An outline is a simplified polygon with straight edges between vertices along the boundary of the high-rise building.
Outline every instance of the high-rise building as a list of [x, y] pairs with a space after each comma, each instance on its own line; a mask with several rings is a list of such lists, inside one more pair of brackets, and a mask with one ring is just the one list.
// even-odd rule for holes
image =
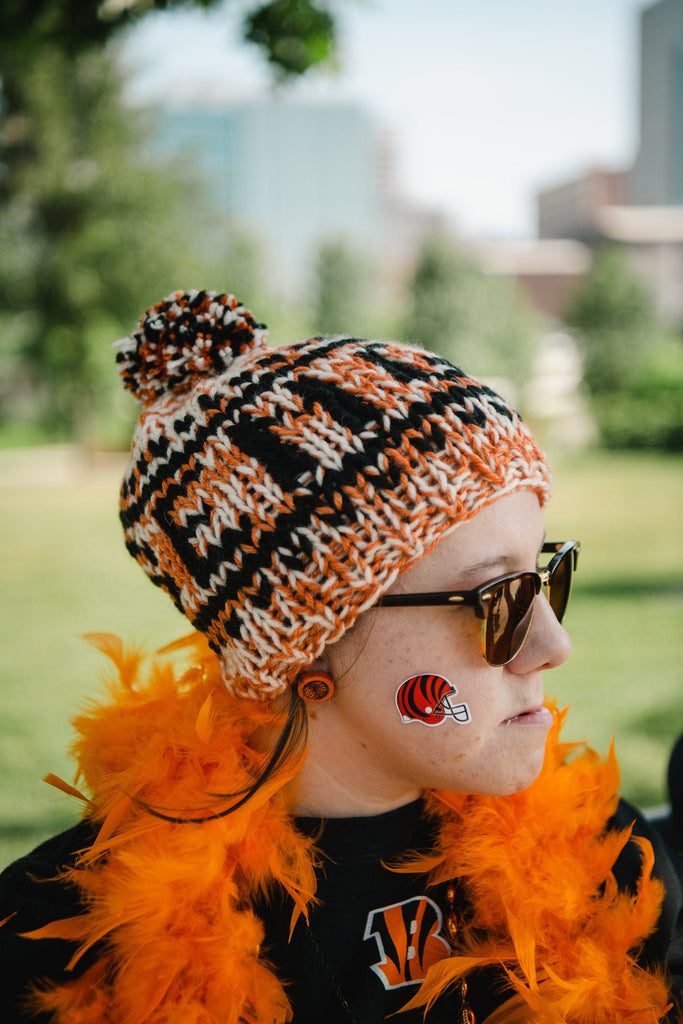
[[683, 0], [660, 0], [641, 13], [640, 60], [640, 145], [632, 175], [630, 200], [635, 205], [683, 205]]
[[283, 285], [299, 285], [306, 276], [318, 247], [326, 241], [340, 241], [371, 256], [378, 252], [382, 241], [386, 183], [383, 150], [370, 118], [356, 106], [305, 104], [273, 99], [216, 107], [206, 106], [158, 111], [159, 136], [156, 144], [166, 151], [184, 156], [195, 170], [200, 172], [217, 211], [229, 215], [231, 223], [251, 234]]

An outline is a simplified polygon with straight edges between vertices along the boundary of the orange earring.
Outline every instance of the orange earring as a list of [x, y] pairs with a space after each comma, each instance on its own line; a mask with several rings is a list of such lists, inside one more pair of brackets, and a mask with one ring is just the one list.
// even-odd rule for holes
[[304, 671], [299, 675], [297, 685], [297, 692], [304, 701], [311, 703], [322, 703], [328, 700], [334, 695], [335, 689], [334, 682], [330, 674], [320, 670], [310, 669]]

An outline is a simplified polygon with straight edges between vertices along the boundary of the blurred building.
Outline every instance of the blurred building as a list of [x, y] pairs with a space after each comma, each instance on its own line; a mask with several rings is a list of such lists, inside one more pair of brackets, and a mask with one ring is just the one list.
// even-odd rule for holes
[[382, 183], [377, 140], [369, 120], [358, 108], [303, 105], [274, 100], [264, 100], [219, 107], [197, 107], [160, 110], [158, 116], [160, 146], [186, 158], [201, 175], [216, 209], [230, 216], [230, 223], [253, 236], [271, 271], [281, 275], [284, 286], [296, 286], [317, 246], [330, 239], [365, 248], [375, 246], [380, 226]]
[[[635, 205], [628, 202], [630, 174], [603, 170], [593, 170], [583, 177], [540, 193], [537, 198], [539, 231], [538, 254], [565, 251], [570, 242], [582, 243], [585, 251], [584, 272], [590, 267], [590, 250], [607, 243], [620, 246], [629, 264], [647, 287], [660, 316], [675, 325], [683, 325], [683, 205]], [[568, 262], [563, 266], [552, 258], [548, 263], [547, 273], [541, 278], [527, 279], [528, 270], [523, 261], [515, 268], [527, 292], [535, 290], [534, 304], [545, 312], [561, 313], [564, 302], [572, 287], [572, 271]]]
[[632, 174], [630, 202], [637, 205], [683, 205], [683, 0], [661, 0], [641, 12], [640, 36], [640, 144]]
[[537, 198], [537, 218], [539, 239], [573, 239], [593, 244], [599, 237], [599, 213], [605, 206], [622, 205], [628, 201], [628, 172], [594, 167], [580, 177], [562, 183], [538, 193]]
[[582, 242], [571, 238], [543, 238], [536, 239], [472, 242], [469, 246], [470, 253], [484, 272], [509, 278], [514, 282], [533, 308], [552, 319], [558, 319], [570, 296], [591, 266], [592, 256], [590, 248]]
[[595, 168], [576, 178], [539, 192], [537, 199], [538, 235], [542, 238], [569, 237], [592, 243], [601, 236], [600, 211], [607, 206], [653, 206], [662, 207], [683, 206], [683, 0], [660, 0], [640, 13], [639, 141], [636, 159], [632, 168], [622, 170]]
[[393, 182], [392, 147], [361, 108], [351, 105], [312, 105], [275, 98], [213, 106], [209, 104], [162, 109], [157, 112], [158, 134], [156, 145], [166, 152], [185, 157], [195, 173], [199, 171], [218, 215], [253, 238], [272, 280], [287, 288], [304, 289], [316, 254], [323, 242], [340, 242], [363, 255], [368, 264], [377, 263], [387, 252], [400, 269], [403, 251], [421, 229], [421, 216], [401, 201]]
[[[648, 288], [660, 316], [676, 326], [683, 326], [683, 0], [661, 0], [641, 12], [640, 35], [640, 140], [634, 167], [623, 170], [594, 168], [579, 177], [543, 190], [537, 196], [538, 237], [542, 240], [572, 240], [593, 248], [605, 243], [619, 244], [632, 268]], [[556, 280], [544, 289], [540, 307], [558, 314], [572, 281], [565, 276], [563, 289]]]

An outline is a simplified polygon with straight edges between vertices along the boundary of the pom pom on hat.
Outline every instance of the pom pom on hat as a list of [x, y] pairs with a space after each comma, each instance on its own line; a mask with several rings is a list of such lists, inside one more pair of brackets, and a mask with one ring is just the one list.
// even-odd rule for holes
[[228, 369], [235, 359], [250, 349], [266, 348], [266, 330], [233, 295], [204, 291], [176, 291], [147, 311], [132, 334], [116, 343], [118, 369], [125, 386], [142, 404], [149, 404], [165, 394], [187, 391], [199, 377], [218, 375]]

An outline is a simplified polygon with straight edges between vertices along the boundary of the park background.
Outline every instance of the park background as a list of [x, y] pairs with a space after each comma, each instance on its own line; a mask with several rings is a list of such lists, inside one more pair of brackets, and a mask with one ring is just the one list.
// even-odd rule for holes
[[78, 806], [39, 781], [49, 771], [71, 780], [69, 717], [100, 693], [101, 659], [79, 635], [105, 630], [154, 648], [185, 632], [185, 621], [126, 554], [117, 517], [117, 493], [136, 409], [116, 380], [110, 342], [130, 331], [141, 311], [178, 286], [233, 290], [269, 327], [274, 345], [319, 331], [420, 341], [495, 384], [521, 411], [548, 450], [556, 482], [546, 519], [549, 539], [581, 539], [580, 567], [567, 623], [575, 644], [571, 660], [546, 680], [548, 693], [572, 708], [565, 733], [605, 752], [614, 735], [626, 796], [644, 808], [664, 804], [667, 754], [683, 727], [682, 657], [683, 551], [680, 524], [683, 488], [683, 0], [527, 3], [522, 13], [500, 0], [408, 3], [377, 0], [158, 3], [43, 0], [32, 5], [8, 4], [0, 16], [0, 611], [3, 625], [0, 688], [0, 866], [77, 817]]

